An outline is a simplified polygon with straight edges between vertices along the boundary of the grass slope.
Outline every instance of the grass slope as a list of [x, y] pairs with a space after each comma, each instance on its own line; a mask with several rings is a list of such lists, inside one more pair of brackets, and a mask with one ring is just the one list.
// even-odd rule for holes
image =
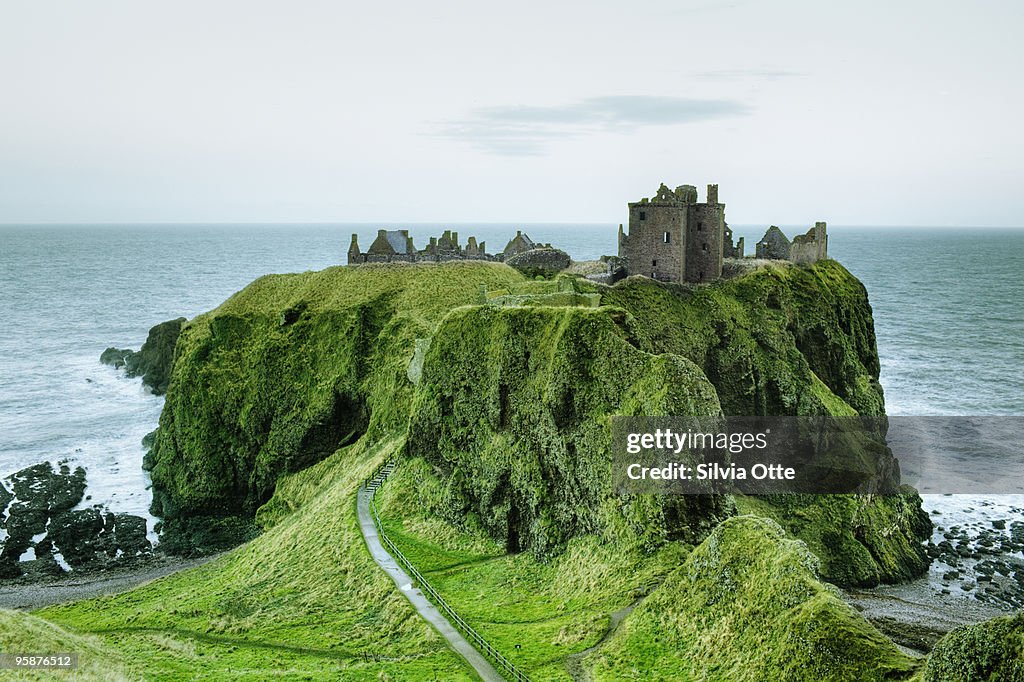
[[4, 680], [18, 681], [53, 680], [70, 679], [85, 682], [117, 682], [137, 679], [139, 669], [136, 663], [126, 659], [122, 653], [106, 645], [100, 638], [76, 634], [30, 614], [0, 609], [0, 652], [9, 654], [44, 655], [78, 653], [77, 668], [66, 670], [53, 669], [25, 670], [4, 670], [0, 675]]
[[909, 679], [917, 665], [843, 601], [835, 590], [816, 580], [817, 559], [803, 543], [787, 538], [782, 528], [770, 520], [743, 515], [723, 522], [651, 596], [629, 615], [619, 630], [586, 662], [595, 680], [727, 680], [732, 681], [776, 679], [793, 681]]
[[599, 642], [609, 628], [611, 615], [650, 591], [685, 558], [688, 547], [679, 543], [664, 544], [655, 552], [646, 551], [639, 542], [607, 542], [593, 535], [572, 539], [562, 554], [547, 562], [538, 561], [531, 553], [507, 554], [503, 544], [495, 542], [484, 533], [459, 530], [426, 511], [420, 496], [420, 486], [428, 483], [427, 465], [421, 460], [403, 462], [377, 497], [387, 533], [449, 603], [496, 647], [535, 680], [570, 680], [566, 660]]
[[[355, 492], [364, 477], [397, 446], [391, 441], [374, 448], [352, 446], [303, 472], [287, 478], [278, 486], [277, 511], [267, 520], [277, 522], [259, 538], [203, 566], [164, 578], [123, 594], [45, 609], [39, 615], [76, 631], [95, 635], [145, 671], [146, 680], [218, 679], [233, 680], [389, 680], [476, 679], [466, 665], [416, 613], [367, 553], [355, 517]], [[366, 656], [384, 657], [384, 661], [366, 661]]]

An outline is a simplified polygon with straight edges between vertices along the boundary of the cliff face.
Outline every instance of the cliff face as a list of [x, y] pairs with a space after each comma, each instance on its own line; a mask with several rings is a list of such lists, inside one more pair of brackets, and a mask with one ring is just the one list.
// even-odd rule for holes
[[170, 377], [176, 343], [182, 327], [186, 322], [186, 318], [178, 318], [155, 325], [150, 329], [147, 339], [138, 352], [127, 349], [108, 348], [100, 355], [100, 361], [116, 368], [124, 367], [128, 376], [136, 377], [141, 376], [143, 384], [149, 387], [155, 395], [161, 395], [166, 392]]
[[[172, 527], [197, 517], [253, 516], [282, 474], [302, 469], [350, 443], [407, 433], [405, 457], [423, 457], [435, 478], [427, 504], [446, 520], [482, 528], [513, 551], [528, 550], [541, 557], [557, 553], [570, 537], [592, 533], [651, 546], [676, 538], [696, 543], [734, 509], [731, 498], [620, 496], [610, 486], [607, 422], [613, 414], [884, 414], [871, 312], [864, 287], [835, 261], [825, 261], [810, 267], [770, 267], [701, 288], [667, 285], [636, 277], [602, 289], [602, 307], [481, 307], [481, 286], [492, 291], [525, 286], [522, 276], [504, 265], [488, 263], [344, 268], [258, 280], [217, 309], [186, 324], [179, 340], [167, 401], [151, 457], [155, 512]], [[736, 499], [739, 509], [774, 518], [821, 556], [823, 576], [840, 584], [868, 584], [914, 576], [927, 565], [919, 542], [929, 527], [914, 493], [896, 497], [825, 496]]]
[[[649, 352], [682, 354], [700, 367], [715, 388], [725, 415], [884, 415], [884, 406], [872, 312], [865, 287], [837, 262], [826, 260], [809, 267], [771, 266], [707, 287], [692, 289], [657, 284], [633, 277], [606, 291], [603, 302], [622, 306], [637, 318], [637, 346]], [[770, 517], [808, 544], [822, 560], [821, 575], [836, 584], [865, 586], [908, 579], [925, 571], [928, 561], [920, 542], [930, 535], [931, 524], [915, 491], [908, 488], [900, 496], [783, 496], [736, 499], [739, 510]]]
[[540, 557], [559, 550], [570, 537], [591, 533], [611, 534], [620, 528], [652, 545], [673, 537], [695, 541], [731, 512], [731, 502], [724, 498], [648, 497], [612, 496], [609, 415], [718, 415], [721, 410], [713, 387], [690, 360], [672, 354], [651, 355], [629, 343], [636, 331], [623, 312], [609, 308], [545, 307], [510, 308], [476, 307], [455, 311], [440, 326], [425, 359], [422, 380], [412, 412], [405, 456], [423, 456], [445, 483], [443, 495], [432, 505], [448, 519], [461, 525], [470, 516], [514, 552], [527, 548]]
[[509, 268], [479, 263], [458, 263], [444, 268], [408, 266], [334, 268], [316, 273], [263, 276], [213, 311], [195, 318], [182, 329], [160, 426], [148, 459], [154, 490], [153, 513], [170, 522], [198, 517], [251, 516], [270, 496], [280, 475], [307, 467], [367, 434], [372, 437], [404, 427], [413, 388], [405, 374], [417, 338], [429, 335], [444, 313], [456, 306], [476, 300], [482, 283], [497, 289], [521, 278]]

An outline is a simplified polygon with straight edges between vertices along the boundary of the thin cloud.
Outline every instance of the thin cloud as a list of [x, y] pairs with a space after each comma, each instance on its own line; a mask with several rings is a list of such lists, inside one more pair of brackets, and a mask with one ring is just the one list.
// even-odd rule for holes
[[540, 155], [551, 141], [604, 132], [631, 132], [647, 126], [666, 126], [700, 122], [749, 114], [750, 107], [734, 100], [705, 99], [659, 96], [605, 96], [588, 98], [564, 105], [548, 106], [504, 106], [478, 109], [465, 119], [447, 122], [441, 125], [436, 135], [466, 142], [490, 153], [505, 155]]
[[776, 80], [795, 77], [804, 76], [804, 72], [781, 69], [753, 68], [740, 68], [736, 69], [721, 69], [698, 72], [693, 74], [697, 78], [708, 80], [728, 80], [732, 81], [745, 79], [768, 80]]

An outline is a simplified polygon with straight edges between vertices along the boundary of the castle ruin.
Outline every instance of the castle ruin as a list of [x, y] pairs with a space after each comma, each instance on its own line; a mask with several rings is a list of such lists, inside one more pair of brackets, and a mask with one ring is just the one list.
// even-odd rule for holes
[[809, 264], [828, 258], [827, 251], [828, 240], [826, 222], [816, 222], [814, 227], [807, 232], [794, 238], [791, 242], [778, 226], [770, 226], [755, 248], [755, 256], [760, 259], [785, 260], [800, 264]]
[[[733, 234], [725, 220], [725, 205], [718, 200], [718, 184], [708, 184], [705, 203], [699, 202], [696, 187], [682, 184], [673, 190], [662, 183], [654, 197], [629, 203], [629, 230], [626, 234], [620, 224], [618, 241], [621, 266], [625, 275], [641, 275], [662, 281], [700, 283], [722, 278], [723, 259], [744, 259], [744, 239], [734, 243]], [[771, 226], [756, 246], [756, 257], [808, 264], [827, 258], [826, 223], [819, 222], [805, 234], [798, 236], [791, 242], [777, 226]]]
[[517, 231], [516, 236], [510, 240], [502, 252], [494, 255], [487, 254], [485, 241], [477, 243], [475, 236], [470, 236], [465, 247], [460, 245], [458, 232], [447, 230], [439, 237], [431, 237], [427, 246], [421, 250], [417, 250], [407, 229], [392, 230], [380, 229], [375, 239], [366, 252], [360, 250], [357, 235], [353, 233], [348, 251], [348, 264], [404, 262], [440, 262], [463, 260], [505, 261], [518, 254], [541, 248], [550, 248], [550, 244], [537, 244], [527, 235], [521, 231]]
[[621, 224], [619, 230], [619, 256], [624, 262], [626, 273], [642, 275], [663, 281], [682, 282], [704, 282], [720, 279], [722, 272], [722, 263], [725, 253], [742, 256], [742, 244], [734, 245], [725, 221], [725, 205], [718, 202], [718, 185], [708, 184], [706, 202], [699, 204], [696, 187], [689, 185], [682, 185], [672, 190], [662, 183], [654, 197], [629, 204], [629, 233], [624, 233]]

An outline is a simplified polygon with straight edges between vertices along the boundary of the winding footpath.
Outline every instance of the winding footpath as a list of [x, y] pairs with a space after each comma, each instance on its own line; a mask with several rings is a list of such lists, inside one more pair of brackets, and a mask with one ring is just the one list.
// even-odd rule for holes
[[370, 502], [374, 492], [362, 484], [358, 490], [357, 503], [357, 511], [360, 528], [370, 553], [374, 560], [391, 578], [420, 615], [432, 625], [447, 641], [452, 648], [461, 655], [485, 682], [504, 682], [504, 678], [496, 670], [455, 628], [424, 595], [421, 590], [413, 586], [413, 581], [392, 556], [383, 548], [370, 508]]

